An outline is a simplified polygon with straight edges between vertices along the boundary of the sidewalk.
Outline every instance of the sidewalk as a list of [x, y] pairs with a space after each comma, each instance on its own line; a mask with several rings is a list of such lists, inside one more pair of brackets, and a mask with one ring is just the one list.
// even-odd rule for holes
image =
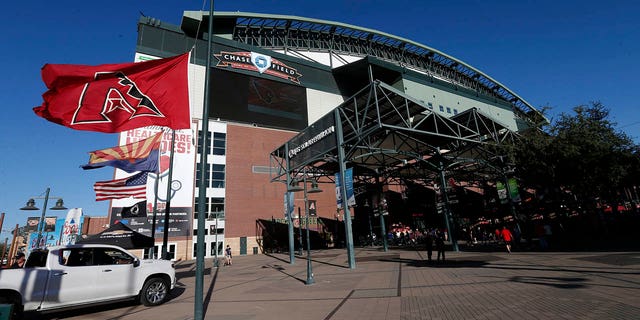
[[[425, 251], [395, 249], [384, 252], [377, 248], [356, 248], [356, 269], [349, 269], [345, 250], [320, 250], [312, 252], [312, 265], [315, 285], [304, 285], [307, 278], [306, 256], [296, 256], [295, 264], [290, 264], [288, 254], [236, 256], [232, 266], [212, 268], [212, 261], [207, 259], [204, 280], [204, 319], [238, 320], [243, 319], [318, 319], [322, 320], [419, 319], [640, 319], [640, 252], [634, 252], [542, 252], [508, 253], [502, 252], [447, 252], [447, 261], [443, 263], [427, 262]], [[126, 303], [49, 315], [51, 319], [194, 319], [195, 261], [178, 263], [176, 269], [180, 285], [173, 293], [171, 300], [161, 306], [150, 308], [131, 303]]]

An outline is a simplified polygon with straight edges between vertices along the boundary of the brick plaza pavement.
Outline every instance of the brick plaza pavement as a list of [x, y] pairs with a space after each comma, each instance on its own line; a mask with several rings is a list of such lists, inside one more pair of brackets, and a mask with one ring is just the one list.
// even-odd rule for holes
[[[447, 252], [446, 263], [427, 262], [425, 251], [392, 249], [387, 252], [374, 248], [356, 248], [356, 269], [349, 269], [345, 250], [320, 250], [312, 252], [315, 285], [306, 285], [306, 258], [298, 255], [293, 266], [288, 262], [288, 254], [258, 255], [234, 257], [234, 266], [213, 268], [211, 259], [206, 261], [207, 268], [204, 280], [205, 319], [237, 320], [244, 319], [316, 319], [320, 320], [425, 319], [640, 319], [640, 252], [517, 252], [510, 254], [503, 252]], [[173, 292], [171, 300], [161, 306], [150, 308], [131, 303], [123, 303], [46, 315], [50, 319], [193, 319], [194, 308], [195, 266], [194, 260], [176, 264], [180, 287]]]

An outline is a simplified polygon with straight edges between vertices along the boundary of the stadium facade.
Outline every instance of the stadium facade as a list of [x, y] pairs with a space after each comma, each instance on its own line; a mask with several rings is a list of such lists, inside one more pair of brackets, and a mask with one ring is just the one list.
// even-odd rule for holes
[[[174, 170], [170, 185], [167, 175], [170, 132], [165, 133], [161, 166], [163, 170], [158, 179], [159, 209], [155, 227], [150, 214], [152, 198], [147, 199], [148, 215], [139, 217], [121, 217], [122, 209], [133, 204], [128, 200], [114, 200], [111, 205], [110, 220], [128, 219], [133, 229], [149, 234], [154, 227], [158, 246], [162, 242], [165, 190], [172, 195], [169, 219], [169, 249], [176, 259], [193, 259], [195, 255], [198, 202], [205, 201], [207, 209], [205, 244], [207, 257], [222, 254], [222, 248], [228, 243], [236, 254], [256, 254], [264, 250], [266, 241], [278, 241], [279, 226], [287, 222], [284, 218], [284, 196], [287, 184], [273, 183], [274, 165], [269, 155], [305, 129], [374, 83], [424, 109], [421, 114], [428, 113], [443, 119], [456, 119], [477, 111], [495, 127], [511, 132], [523, 130], [545, 119], [538, 111], [515, 93], [486, 74], [451, 56], [413, 41], [374, 30], [341, 23], [293, 16], [234, 12], [215, 12], [214, 19], [213, 51], [210, 86], [204, 87], [205, 77], [208, 12], [185, 11], [179, 27], [148, 17], [140, 17], [135, 61], [166, 57], [192, 51], [189, 79], [193, 128], [175, 132]], [[323, 185], [324, 192], [309, 197], [317, 202], [317, 216], [311, 219], [310, 228], [328, 244], [338, 243], [341, 232], [327, 221], [341, 222], [333, 186]], [[208, 152], [207, 199], [198, 199], [199, 165], [201, 152]], [[147, 137], [162, 128], [143, 128], [122, 133], [120, 143], [126, 143]], [[209, 132], [201, 132], [203, 103], [205, 89], [211, 96], [208, 124]], [[294, 216], [301, 211], [303, 197], [296, 194]], [[210, 148], [202, 151], [202, 139], [207, 134]], [[152, 180], [147, 189], [153, 192], [156, 187]]]

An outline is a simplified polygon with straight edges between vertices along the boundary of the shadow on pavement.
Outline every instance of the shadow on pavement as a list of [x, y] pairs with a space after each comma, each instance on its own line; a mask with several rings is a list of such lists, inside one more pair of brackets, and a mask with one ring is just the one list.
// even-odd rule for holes
[[381, 259], [378, 261], [385, 262], [403, 263], [408, 266], [417, 267], [445, 268], [470, 268], [483, 267], [489, 264], [485, 261], [479, 260], [453, 260], [437, 261], [419, 260], [411, 259], [393, 258], [391, 259]]
[[529, 276], [525, 277], [521, 276], [514, 276], [509, 279], [510, 281], [529, 284], [541, 285], [550, 286], [555, 288], [566, 289], [574, 289], [583, 288], [587, 286], [587, 284], [581, 284], [587, 280], [585, 278], [569, 277], [537, 277]]
[[[58, 311], [46, 312], [33, 312], [25, 313], [23, 320], [36, 320], [44, 319], [48, 320], [70, 318], [77, 317], [81, 317], [88, 314], [92, 314], [120, 309], [122, 309], [121, 314], [126, 315], [134, 314], [153, 307], [142, 307], [137, 299], [131, 298], [131, 299], [115, 302], [89, 306], [80, 308], [76, 308]], [[170, 293], [166, 302], [166, 303], [179, 297], [185, 292], [185, 288], [181, 287], [175, 287]], [[110, 317], [116, 319], [119, 317]]]
[[203, 315], [207, 314], [208, 307], [210, 304], [212, 298], [213, 292], [219, 272], [219, 268], [215, 268], [215, 272], [208, 289], [203, 301]]

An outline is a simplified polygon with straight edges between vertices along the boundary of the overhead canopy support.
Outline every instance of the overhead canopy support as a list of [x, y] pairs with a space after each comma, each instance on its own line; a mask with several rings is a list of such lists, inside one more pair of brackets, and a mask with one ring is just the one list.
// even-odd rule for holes
[[[355, 95], [337, 107], [341, 120], [344, 140], [345, 158], [349, 166], [354, 168], [354, 176], [373, 177], [375, 173], [382, 173], [385, 178], [416, 178], [423, 175], [417, 172], [417, 159], [426, 160], [433, 156], [439, 148], [448, 163], [461, 162], [465, 164], [466, 169], [476, 159], [492, 162], [498, 154], [494, 152], [495, 146], [515, 141], [519, 135], [476, 109], [471, 109], [450, 118], [438, 114], [413, 98], [382, 82], [374, 81]], [[312, 174], [322, 182], [333, 182], [333, 175], [340, 170], [337, 162], [338, 152], [334, 137], [336, 124], [334, 114], [330, 112], [271, 153], [271, 164], [275, 169], [271, 174], [272, 181], [286, 182], [286, 175], [297, 176], [306, 168], [308, 174]]]
[[[311, 175], [319, 182], [334, 182], [336, 172], [344, 178], [346, 167], [352, 168], [354, 180], [367, 183], [374, 183], [377, 176], [386, 181], [418, 181], [422, 183], [440, 184], [440, 192], [447, 192], [443, 182], [445, 177], [462, 176], [469, 181], [496, 177], [501, 174], [494, 169], [500, 166], [491, 164], [499, 158], [499, 145], [511, 143], [518, 139], [518, 135], [502, 124], [474, 108], [449, 118], [435, 112], [415, 99], [380, 81], [373, 81], [353, 96], [271, 153], [271, 166], [276, 169], [271, 172], [271, 182], [290, 182], [293, 176]], [[447, 227], [453, 219], [447, 203], [444, 217]], [[451, 240], [455, 243], [455, 235], [450, 233]]]

